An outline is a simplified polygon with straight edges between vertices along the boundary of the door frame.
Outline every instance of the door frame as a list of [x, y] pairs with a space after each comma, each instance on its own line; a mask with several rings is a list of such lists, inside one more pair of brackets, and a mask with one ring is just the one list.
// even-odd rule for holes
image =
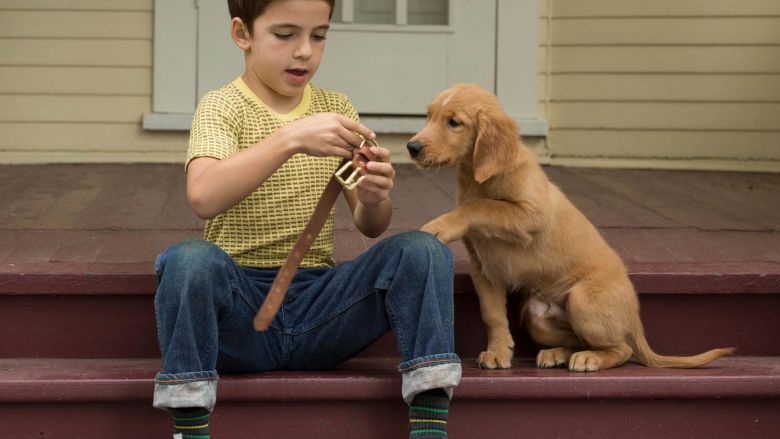
[[[198, 0], [155, 0], [153, 91], [152, 112], [144, 114], [142, 127], [146, 130], [189, 130], [197, 102]], [[495, 91], [505, 110], [519, 125], [524, 136], [546, 136], [548, 132], [548, 122], [539, 116], [539, 44], [540, 0], [495, 0], [497, 9], [496, 30], [496, 44]], [[376, 131], [384, 133], [414, 133], [424, 125], [424, 117], [398, 117], [369, 116], [361, 118]]]

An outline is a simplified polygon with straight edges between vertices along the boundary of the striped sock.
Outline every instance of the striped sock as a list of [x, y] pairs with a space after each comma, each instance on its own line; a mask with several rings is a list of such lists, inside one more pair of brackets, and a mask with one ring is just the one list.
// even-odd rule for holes
[[209, 412], [206, 408], [172, 408], [171, 413], [173, 414], [175, 430], [174, 439], [210, 439], [208, 426]]
[[445, 392], [441, 389], [432, 389], [416, 395], [413, 400], [410, 406], [410, 439], [441, 439], [447, 437], [447, 429], [446, 429], [448, 414], [449, 399]]

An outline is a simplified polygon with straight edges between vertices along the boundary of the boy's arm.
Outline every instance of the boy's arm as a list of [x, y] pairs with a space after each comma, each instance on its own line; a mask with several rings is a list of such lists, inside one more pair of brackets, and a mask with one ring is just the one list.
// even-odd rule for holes
[[360, 144], [361, 140], [353, 131], [368, 137], [376, 136], [370, 130], [358, 122], [334, 113], [322, 113], [317, 115], [304, 118], [286, 125], [253, 146], [221, 160], [210, 157], [199, 157], [190, 161], [187, 170], [187, 194], [189, 203], [197, 215], [203, 219], [211, 218], [239, 203], [248, 196], [293, 155], [298, 152], [314, 156], [339, 156], [347, 158], [352, 156], [352, 149]]
[[395, 171], [390, 162], [389, 151], [381, 147], [372, 147], [371, 152], [377, 155], [377, 160], [366, 163], [366, 178], [359, 183], [356, 190], [344, 191], [345, 197], [352, 211], [354, 222], [356, 226], [365, 236], [373, 238], [382, 234], [389, 226], [392, 216], [392, 202], [389, 196], [393, 186]]
[[187, 167], [187, 198], [194, 212], [202, 219], [211, 218], [237, 204], [247, 197], [287, 160], [295, 153], [289, 144], [277, 132], [255, 145], [232, 156], [221, 160], [210, 157], [199, 157], [192, 160]]

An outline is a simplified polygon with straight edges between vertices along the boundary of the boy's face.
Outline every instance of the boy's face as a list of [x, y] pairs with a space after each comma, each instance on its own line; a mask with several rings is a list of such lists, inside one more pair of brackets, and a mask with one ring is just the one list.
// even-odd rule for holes
[[319, 67], [325, 47], [325, 38], [329, 25], [330, 6], [323, 0], [278, 0], [269, 4], [264, 13], [257, 18], [253, 24], [252, 36], [248, 43], [250, 50], [245, 50], [246, 74], [250, 87], [269, 105], [279, 104], [283, 106], [293, 100], [297, 103], [307, 85]]

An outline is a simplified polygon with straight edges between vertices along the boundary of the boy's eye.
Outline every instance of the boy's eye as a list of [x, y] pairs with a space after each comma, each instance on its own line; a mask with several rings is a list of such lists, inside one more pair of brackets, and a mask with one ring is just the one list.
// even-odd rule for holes
[[284, 39], [288, 39], [293, 35], [291, 34], [286, 34], [276, 33], [274, 34], [276, 38], [284, 40]]
[[326, 40], [326, 35], [320, 35], [316, 34], [312, 37], [316, 40], [320, 40], [318, 41]]

